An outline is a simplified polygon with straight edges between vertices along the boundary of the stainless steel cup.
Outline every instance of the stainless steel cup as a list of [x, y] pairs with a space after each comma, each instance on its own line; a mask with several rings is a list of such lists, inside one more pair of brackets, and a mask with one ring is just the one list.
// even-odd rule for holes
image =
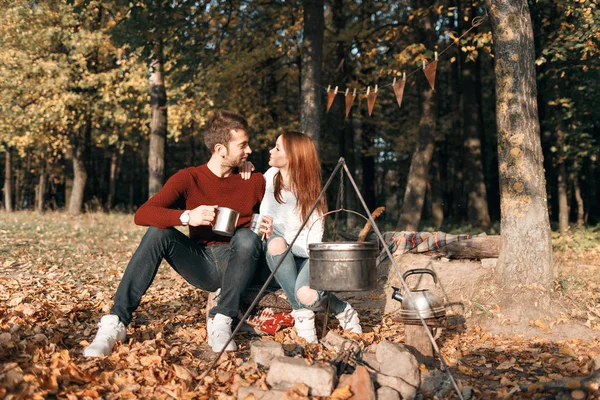
[[252, 217], [250, 225], [250, 229], [260, 237], [262, 238], [263, 234], [261, 231], [262, 227], [263, 219], [264, 221], [263, 215], [259, 214], [253, 214]]
[[215, 218], [212, 230], [216, 233], [223, 236], [232, 236], [235, 232], [240, 213], [232, 209], [225, 207], [217, 207]]

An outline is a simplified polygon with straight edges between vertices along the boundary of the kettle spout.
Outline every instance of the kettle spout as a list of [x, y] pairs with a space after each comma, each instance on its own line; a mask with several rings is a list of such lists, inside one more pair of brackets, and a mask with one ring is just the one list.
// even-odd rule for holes
[[392, 287], [393, 291], [391, 298], [397, 301], [401, 302], [404, 300], [401, 294], [401, 293], [400, 289], [396, 287]]

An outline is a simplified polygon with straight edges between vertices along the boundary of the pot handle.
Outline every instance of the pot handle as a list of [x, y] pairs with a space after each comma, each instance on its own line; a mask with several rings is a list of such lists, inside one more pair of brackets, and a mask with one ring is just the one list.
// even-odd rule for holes
[[369, 219], [359, 212], [343, 208], [339, 208], [341, 209], [332, 210], [325, 213], [316, 219], [311, 223], [309, 228], [307, 232], [305, 247], [308, 249], [308, 242], [309, 234], [315, 224], [318, 220], [323, 219], [327, 216], [331, 214], [342, 212], [342, 211], [357, 215], [358, 216], [362, 218], [369, 223]]
[[406, 271], [403, 275], [403, 279], [406, 279], [408, 276], [418, 274], [427, 274], [431, 275], [435, 284], [437, 284], [438, 280], [437, 276], [434, 271], [433, 271], [429, 269], [413, 269]]

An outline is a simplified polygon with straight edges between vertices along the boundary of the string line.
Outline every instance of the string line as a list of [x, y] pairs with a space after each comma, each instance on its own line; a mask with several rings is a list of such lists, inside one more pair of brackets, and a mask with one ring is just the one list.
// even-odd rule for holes
[[[438, 58], [449, 49], [453, 46], [458, 46], [460, 40], [464, 37], [471, 31], [480, 25], [488, 18], [487, 9], [485, 15], [474, 17], [471, 21], [472, 26], [459, 37], [453, 40], [454, 41], [441, 51], [438, 53]], [[321, 87], [326, 90], [331, 90], [331, 86], [325, 87], [320, 83], [316, 82], [310, 78], [305, 78], [308, 80], [312, 80], [315, 86]], [[418, 72], [423, 70], [423, 67], [419, 67], [406, 74], [406, 78]], [[382, 86], [378, 86], [378, 90], [379, 89], [385, 88], [393, 86], [394, 83], [390, 83]], [[338, 93], [340, 92], [344, 93], [346, 89], [338, 89]], [[361, 91], [360, 94], [367, 92]], [[357, 96], [359, 94], [357, 91]]]

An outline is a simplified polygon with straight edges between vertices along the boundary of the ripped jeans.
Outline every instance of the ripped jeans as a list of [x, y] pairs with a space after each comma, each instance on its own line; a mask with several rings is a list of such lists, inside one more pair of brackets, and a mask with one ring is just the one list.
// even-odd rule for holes
[[[333, 294], [325, 291], [317, 291], [318, 297], [312, 304], [303, 304], [298, 301], [296, 294], [299, 288], [305, 286], [309, 286], [310, 267], [308, 258], [294, 256], [290, 250], [283, 259], [283, 253], [276, 255], [272, 255], [265, 251], [267, 264], [272, 272], [282, 258], [283, 260], [275, 275], [275, 279], [284, 291], [293, 309], [296, 310], [305, 308], [317, 312], [326, 310], [328, 298], [330, 303], [329, 308], [332, 313], [338, 314], [344, 311], [346, 303]], [[279, 236], [273, 236], [268, 240], [270, 241]]]

